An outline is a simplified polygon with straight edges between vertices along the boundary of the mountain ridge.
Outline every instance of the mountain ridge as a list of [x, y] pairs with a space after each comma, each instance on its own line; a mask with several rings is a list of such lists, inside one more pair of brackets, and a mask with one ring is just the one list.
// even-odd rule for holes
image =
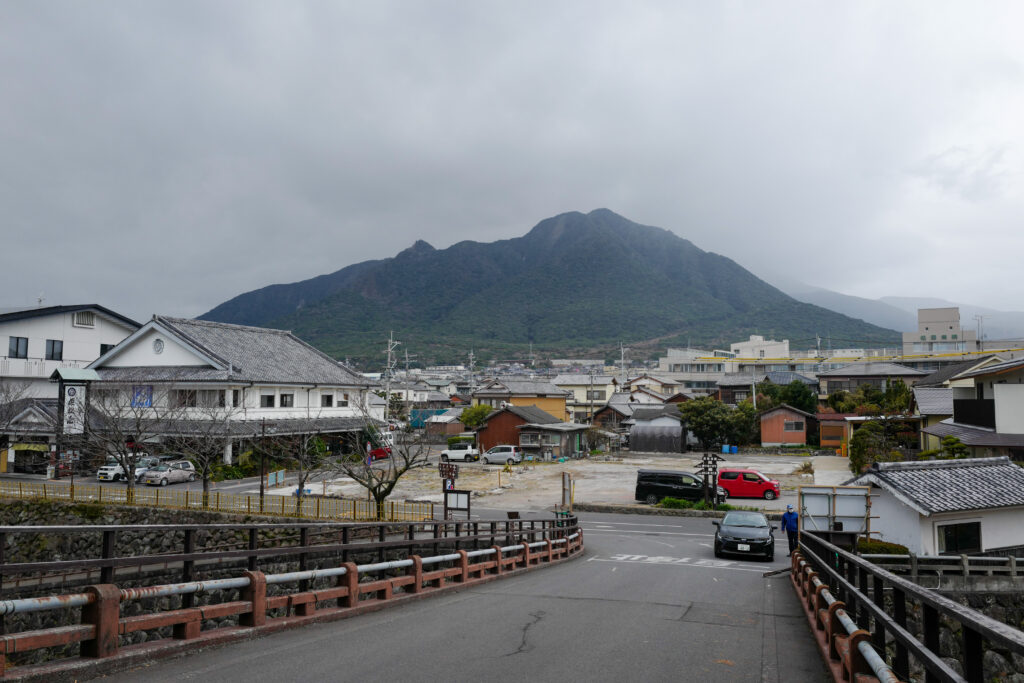
[[654, 338], [722, 345], [770, 330], [796, 340], [831, 334], [867, 342], [895, 343], [899, 333], [798, 301], [724, 256], [703, 250], [667, 229], [637, 224], [605, 208], [586, 213], [568, 212], [542, 220], [523, 236], [489, 243], [464, 240], [440, 250], [421, 239], [392, 258], [362, 262], [299, 283], [272, 285], [233, 297], [199, 318], [287, 328], [329, 353], [366, 363], [379, 363], [381, 343], [392, 329], [422, 360], [461, 361], [471, 348], [500, 359], [533, 350], [560, 354], [609, 349], [620, 341], [637, 345]]

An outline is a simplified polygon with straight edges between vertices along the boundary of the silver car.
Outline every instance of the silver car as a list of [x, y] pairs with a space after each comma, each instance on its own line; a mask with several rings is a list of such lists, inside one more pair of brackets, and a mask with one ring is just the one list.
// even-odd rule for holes
[[172, 483], [195, 480], [197, 475], [193, 464], [185, 459], [157, 465], [147, 470], [143, 476], [142, 483], [155, 486], [165, 486]]

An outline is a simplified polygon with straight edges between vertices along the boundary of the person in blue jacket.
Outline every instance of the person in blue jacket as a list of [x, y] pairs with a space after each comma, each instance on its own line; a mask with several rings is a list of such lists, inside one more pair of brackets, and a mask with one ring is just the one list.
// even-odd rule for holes
[[794, 510], [793, 505], [787, 505], [786, 511], [782, 516], [780, 530], [786, 531], [788, 537], [789, 553], [790, 557], [795, 549], [796, 550], [798, 542], [798, 515]]

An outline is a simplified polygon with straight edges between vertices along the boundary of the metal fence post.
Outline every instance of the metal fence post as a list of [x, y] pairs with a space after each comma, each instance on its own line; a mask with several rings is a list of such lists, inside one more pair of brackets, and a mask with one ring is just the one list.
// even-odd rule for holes
[[[923, 634], [925, 647], [929, 650], [937, 655], [939, 654], [939, 617], [938, 612], [934, 607], [922, 602], [921, 605]], [[929, 683], [937, 682], [939, 679], [929, 671], [926, 674], [926, 681]]]
[[[101, 554], [102, 559], [112, 559], [114, 556], [115, 536], [116, 532], [112, 530], [103, 531]], [[105, 564], [101, 567], [100, 578], [100, 582], [104, 584], [113, 584], [114, 568], [112, 564]]]
[[[904, 591], [894, 586], [892, 591], [893, 609], [893, 615], [894, 619], [899, 626], [905, 629], [907, 624], [906, 611], [906, 596]], [[909, 660], [907, 647], [897, 640], [896, 645], [895, 669], [897, 674], [902, 677], [909, 677]]]
[[[258, 548], [258, 529], [252, 526], [249, 530], [249, 539], [248, 546], [249, 550], [254, 551]], [[249, 555], [248, 565], [249, 571], [256, 571], [258, 564], [258, 557], [255, 552]]]

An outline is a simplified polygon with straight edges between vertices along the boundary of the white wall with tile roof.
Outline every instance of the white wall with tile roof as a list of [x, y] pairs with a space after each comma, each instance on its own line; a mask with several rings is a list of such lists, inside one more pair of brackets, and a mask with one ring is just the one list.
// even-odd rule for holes
[[[196, 354], [193, 350], [183, 345], [173, 336], [156, 329], [148, 329], [123, 349], [119, 349], [117, 354], [103, 363], [103, 367], [147, 367], [210, 366], [209, 362]], [[156, 352], [154, 344], [158, 339], [163, 341], [163, 349], [161, 353]]]

